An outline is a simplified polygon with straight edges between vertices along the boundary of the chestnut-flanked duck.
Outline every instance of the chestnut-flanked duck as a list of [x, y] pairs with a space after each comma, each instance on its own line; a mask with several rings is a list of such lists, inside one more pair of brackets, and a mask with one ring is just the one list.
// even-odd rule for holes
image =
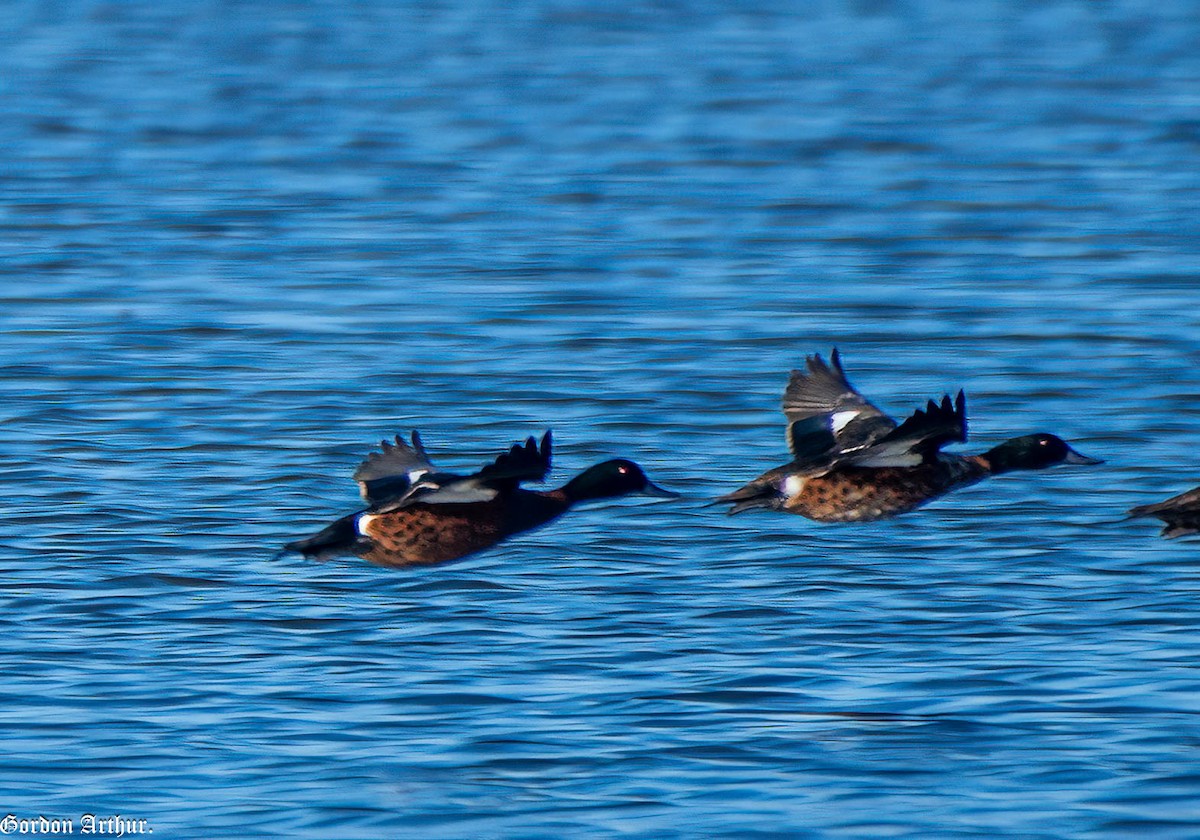
[[625, 459], [609, 460], [591, 467], [556, 489], [532, 492], [519, 485], [544, 480], [551, 467], [551, 434], [548, 430], [539, 443], [532, 437], [517, 444], [475, 473], [465, 475], [439, 471], [431, 461], [416, 430], [408, 443], [397, 436], [394, 443], [386, 440], [359, 465], [354, 475], [367, 508], [339, 519], [311, 537], [288, 543], [284, 549], [322, 560], [343, 555], [356, 555], [379, 565], [398, 567], [434, 564], [457, 559], [493, 546], [512, 535], [549, 523], [580, 502], [639, 493], [653, 496], [672, 497], [679, 495], [653, 484], [637, 464]]
[[980, 454], [964, 455], [941, 452], [943, 445], [967, 440], [965, 397], [961, 390], [953, 401], [948, 394], [899, 423], [869, 402], [848, 382], [836, 348], [827, 363], [818, 353], [806, 359], [806, 370], [793, 370], [781, 405], [787, 420], [787, 440], [794, 460], [766, 473], [716, 501], [731, 504], [730, 515], [758, 508], [798, 514], [822, 522], [871, 521], [907, 513], [956, 489], [1011, 471], [1040, 469], [1058, 464], [1096, 464], [1102, 461], [1079, 454], [1055, 434], [1039, 433], [1014, 438]]

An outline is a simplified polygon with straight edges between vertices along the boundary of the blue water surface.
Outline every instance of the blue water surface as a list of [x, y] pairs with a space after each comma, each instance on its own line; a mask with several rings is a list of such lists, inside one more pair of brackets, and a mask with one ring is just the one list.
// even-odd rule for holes
[[[1122, 512], [1200, 483], [1200, 272], [1200, 20], [1192, 3], [1142, 0], [750, 2], [223, 2], [219, 0], [12, 0], [0, 18], [0, 465], [7, 493], [0, 549], [0, 817], [120, 815], [146, 819], [158, 837], [1200, 837], [1200, 554]], [[898, 416], [947, 391], [966, 388], [976, 450], [1028, 431], [1056, 431], [1106, 466], [1000, 477], [891, 522], [835, 527], [768, 513], [730, 518], [704, 503], [787, 458], [778, 404], [788, 369], [837, 345], [857, 386]], [[378, 439], [418, 427], [441, 466], [471, 470], [516, 440], [554, 428], [557, 481], [616, 454], [636, 459], [683, 500], [603, 502], [456, 564], [408, 572], [274, 555], [280, 544], [356, 508], [352, 468]]]

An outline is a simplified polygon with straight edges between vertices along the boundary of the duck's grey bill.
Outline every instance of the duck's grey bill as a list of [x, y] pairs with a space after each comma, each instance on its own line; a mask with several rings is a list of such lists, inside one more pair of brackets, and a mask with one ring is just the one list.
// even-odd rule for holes
[[641, 492], [646, 495], [655, 497], [666, 498], [676, 498], [681, 497], [679, 493], [668, 490], [657, 485], [652, 482], [647, 481], [645, 486]]
[[1105, 463], [1102, 459], [1091, 458], [1069, 448], [1063, 463], [1081, 465], [1095, 465]]

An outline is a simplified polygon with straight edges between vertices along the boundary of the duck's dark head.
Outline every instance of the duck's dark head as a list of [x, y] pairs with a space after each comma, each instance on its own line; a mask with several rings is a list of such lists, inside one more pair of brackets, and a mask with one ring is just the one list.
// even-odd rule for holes
[[585, 500], [616, 497], [636, 493], [660, 497], [676, 497], [680, 495], [660, 487], [649, 480], [640, 466], [633, 462], [625, 459], [614, 459], [592, 466], [571, 480], [565, 487], [566, 496], [573, 502]]
[[1103, 461], [1083, 455], [1074, 450], [1062, 439], [1052, 434], [1038, 433], [1010, 439], [984, 454], [994, 473], [1001, 473], [1016, 470], [1028, 470], [1041, 469], [1060, 464], [1089, 465], [1103, 463]]

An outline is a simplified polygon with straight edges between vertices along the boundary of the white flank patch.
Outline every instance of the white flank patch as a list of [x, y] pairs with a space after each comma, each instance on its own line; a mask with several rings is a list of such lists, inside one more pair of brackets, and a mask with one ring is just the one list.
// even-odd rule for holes
[[372, 521], [377, 518], [375, 515], [363, 514], [358, 517], [355, 527], [358, 534], [362, 536], [368, 536], [366, 530]]
[[783, 484], [783, 489], [786, 496], [790, 497], [798, 495], [804, 487], [805, 479], [798, 476], [793, 475], [787, 477]]
[[429, 472], [427, 469], [420, 469], [416, 470], [413, 470], [407, 473], [410, 484], [414, 484], [423, 476]]
[[836, 412], [830, 416], [830, 421], [832, 430], [835, 435], [841, 431], [852, 421], [859, 416], [860, 411], [856, 410], [844, 411]]

